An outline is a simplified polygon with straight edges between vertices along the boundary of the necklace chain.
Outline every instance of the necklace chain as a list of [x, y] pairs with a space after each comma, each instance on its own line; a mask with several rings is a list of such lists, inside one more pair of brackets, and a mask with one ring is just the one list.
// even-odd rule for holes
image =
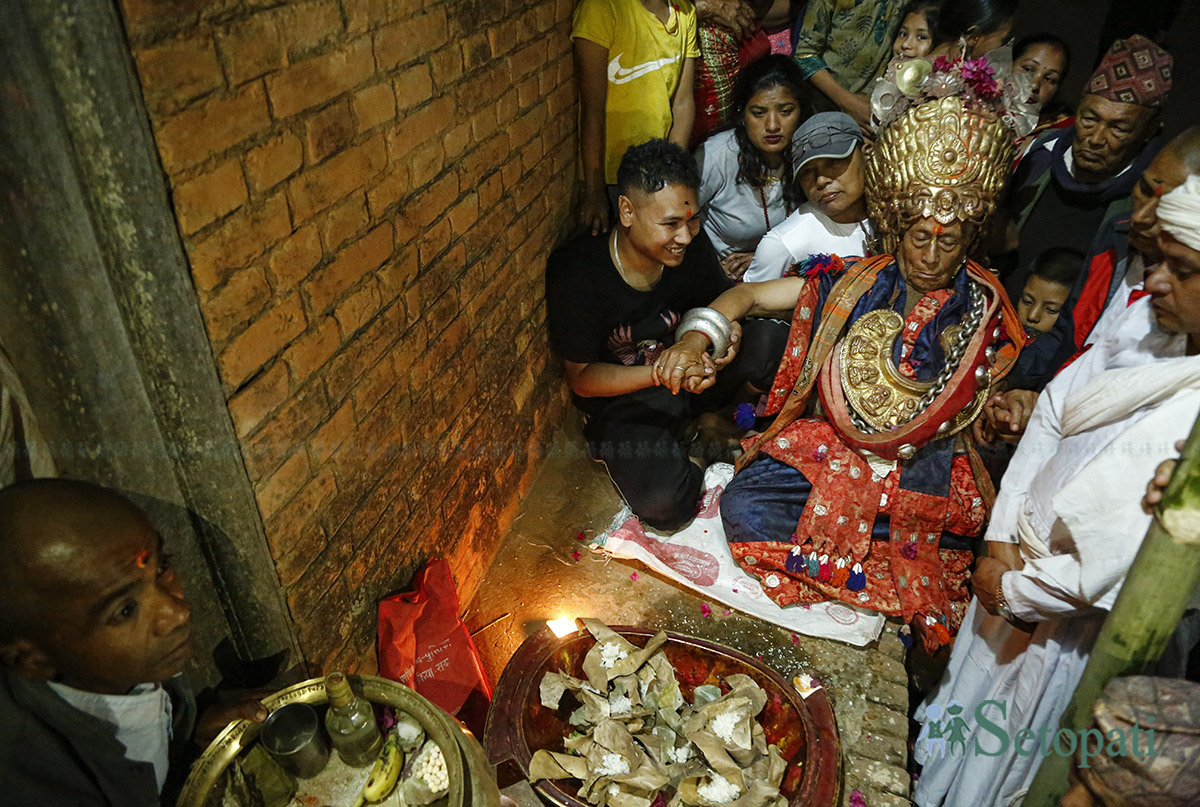
[[[612, 240], [611, 244], [612, 248], [612, 252], [619, 275], [626, 284], [636, 289], [637, 287], [632, 284], [626, 274], [619, 251], [618, 242], [618, 231], [614, 227]], [[647, 284], [648, 288], [652, 288], [661, 278], [664, 269], [664, 265], [660, 263], [658, 267], [658, 276], [654, 281]]]

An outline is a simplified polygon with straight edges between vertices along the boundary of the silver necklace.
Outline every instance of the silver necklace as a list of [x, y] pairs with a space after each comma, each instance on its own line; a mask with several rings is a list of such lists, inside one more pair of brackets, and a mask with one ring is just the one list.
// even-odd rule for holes
[[[613, 255], [619, 275], [626, 284], [633, 288], [638, 289], [628, 279], [619, 252], [617, 241], [618, 232], [614, 227], [611, 245]], [[651, 283], [649, 283], [646, 290], [653, 288], [661, 278], [664, 267], [664, 264], [659, 264], [658, 270], [659, 272], [658, 277]]]

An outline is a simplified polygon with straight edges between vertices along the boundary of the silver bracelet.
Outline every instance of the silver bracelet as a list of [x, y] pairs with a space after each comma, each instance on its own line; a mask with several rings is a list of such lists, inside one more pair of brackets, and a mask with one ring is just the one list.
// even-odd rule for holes
[[704, 307], [689, 310], [683, 316], [675, 332], [676, 343], [686, 334], [693, 331], [701, 333], [711, 341], [710, 353], [714, 358], [719, 359], [725, 356], [732, 342], [733, 330], [732, 324], [724, 315], [712, 308]]

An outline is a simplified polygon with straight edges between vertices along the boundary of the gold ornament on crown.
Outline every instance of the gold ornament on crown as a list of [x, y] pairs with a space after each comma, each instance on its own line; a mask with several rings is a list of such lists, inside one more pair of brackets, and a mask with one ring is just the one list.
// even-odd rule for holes
[[865, 174], [869, 217], [883, 240], [884, 252], [896, 254], [905, 229], [920, 218], [932, 217], [945, 226], [956, 220], [981, 225], [994, 210], [997, 200], [1011, 172], [1015, 149], [1012, 131], [991, 110], [981, 106], [969, 108], [959, 96], [930, 99], [909, 108], [899, 118], [882, 128], [867, 157]]

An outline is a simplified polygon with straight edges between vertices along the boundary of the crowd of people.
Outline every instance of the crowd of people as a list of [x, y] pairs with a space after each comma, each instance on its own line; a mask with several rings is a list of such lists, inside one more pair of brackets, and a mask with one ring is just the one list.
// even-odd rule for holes
[[[1161, 113], [1171, 88], [1171, 55], [1136, 33], [1111, 44], [1074, 105], [1058, 95], [1072, 61], [1067, 42], [1048, 32], [1011, 44], [1018, 0], [913, 0], [907, 4], [842, 0], [580, 0], [572, 30], [580, 106], [581, 234], [552, 252], [545, 271], [549, 340], [585, 421], [584, 436], [633, 512], [655, 530], [677, 530], [695, 516], [707, 465], [719, 459], [737, 463], [719, 508], [731, 556], [781, 607], [832, 600], [898, 617], [923, 701], [913, 716], [927, 738], [943, 716], [999, 703], [1008, 738], [1057, 725], [1138, 549], [1174, 456], [1200, 410], [1200, 126], [1164, 142]], [[201, 715], [179, 674], [190, 656], [190, 610], [154, 525], [126, 498], [92, 483], [38, 478], [0, 489], [0, 774], [7, 804], [156, 805], [187, 770], [180, 761], [234, 718], [265, 719], [261, 704], [247, 697]], [[1163, 759], [1081, 765], [1069, 804], [1195, 803], [1197, 746], [1196, 690], [1185, 683], [1137, 678], [1114, 683], [1096, 709], [1102, 727], [1161, 718]], [[950, 756], [917, 746], [919, 805], [1015, 805], [1036, 774], [1038, 754], [994, 752], [978, 725], [957, 735], [983, 751]], [[1180, 634], [1180, 671], [1185, 671], [1194, 636]]]
[[[730, 87], [704, 121], [705, 138], [686, 151], [692, 128], [675, 116], [618, 155], [610, 213], [599, 214], [599, 187], [587, 174], [605, 140], [581, 139], [586, 193], [598, 201], [580, 211], [585, 232], [553, 253], [546, 268], [550, 345], [566, 363], [567, 381], [586, 418], [585, 436], [633, 512], [652, 529], [676, 531], [694, 516], [706, 465], [719, 457], [737, 469], [721, 496], [721, 517], [732, 558], [781, 606], [836, 600], [900, 618], [925, 702], [914, 717], [927, 726], [949, 701], [969, 711], [984, 702], [1003, 702], [1008, 734], [1058, 723], [1150, 521], [1134, 479], [1150, 480], [1200, 413], [1200, 127], [1164, 141], [1161, 116], [1172, 84], [1170, 53], [1138, 33], [1110, 43], [1075, 105], [1058, 95], [1072, 62], [1069, 45], [1049, 31], [1012, 42], [1017, 0], [914, 0], [906, 4], [812, 0], [795, 18], [789, 50], [711, 60], [698, 40], [708, 88]], [[920, 805], [1017, 804], [1036, 773], [1038, 755], [924, 755], [915, 797]], [[750, 42], [758, 33], [753, 24], [714, 22], [714, 2], [679, 6], [645, 0], [583, 0], [579, 15], [629, 5], [668, 31], [718, 25]], [[651, 62], [630, 58], [655, 86], [693, 91], [690, 42]], [[628, 51], [575, 27], [581, 88], [589, 84], [583, 51], [604, 47], [610, 79]], [[729, 435], [714, 456], [705, 429]]]

